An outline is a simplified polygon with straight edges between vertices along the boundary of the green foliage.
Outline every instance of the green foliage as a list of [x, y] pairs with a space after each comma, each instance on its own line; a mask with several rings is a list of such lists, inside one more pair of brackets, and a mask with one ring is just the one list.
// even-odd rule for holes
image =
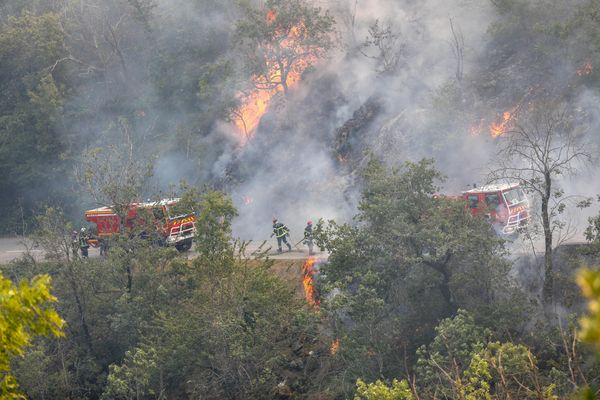
[[305, 363], [305, 352], [293, 353], [292, 348], [298, 343], [302, 346], [307, 345], [315, 334], [314, 320], [303, 310], [303, 303], [263, 265], [251, 266], [242, 260], [227, 268], [218, 265], [206, 266], [195, 262], [188, 274], [194, 272], [192, 277], [196, 287], [170, 314], [161, 316], [158, 321], [158, 331], [149, 338], [154, 343], [161, 343], [164, 364], [174, 382], [187, 381], [194, 392], [201, 392], [212, 398], [226, 397], [251, 398], [271, 391], [276, 385], [284, 380], [291, 361]]
[[484, 350], [479, 353], [485, 359], [492, 373], [496, 396], [503, 398], [511, 397], [515, 396], [524, 399], [544, 399], [553, 400], [558, 398], [554, 393], [556, 385], [551, 378], [543, 378], [539, 372], [536, 358], [528, 348], [521, 344], [490, 342]]
[[[395, 343], [402, 342], [410, 353], [427, 339], [413, 332], [431, 332], [439, 319], [454, 314], [459, 307], [463, 307], [494, 329], [505, 330], [507, 325], [516, 323], [522, 310], [517, 290], [512, 287], [507, 277], [508, 265], [501, 257], [503, 253], [502, 243], [483, 219], [471, 216], [460, 201], [449, 200], [435, 195], [442, 177], [429, 160], [406, 164], [401, 170], [389, 169], [372, 159], [363, 173], [364, 186], [355, 225], [342, 225], [320, 221], [315, 228], [316, 242], [330, 252], [329, 263], [322, 267], [323, 279], [319, 282], [323, 292], [336, 294], [323, 305], [328, 308], [338, 330], [337, 336], [347, 337], [343, 351], [349, 372], [363, 379], [398, 376], [403, 361]], [[465, 365], [469, 363], [471, 349], [462, 356]], [[465, 333], [477, 334], [477, 330], [466, 329]]]
[[[10, 82], [10, 80], [20, 77], [22, 73], [26, 72], [26, 77], [32, 78], [54, 63], [61, 55], [63, 51], [62, 45], [64, 37], [64, 33], [60, 26], [58, 15], [52, 13], [36, 16], [25, 12], [22, 16], [9, 18], [0, 35], [0, 49], [6, 62], [2, 64], [1, 69], [2, 73], [3, 85], [14, 84], [18, 85], [26, 82]], [[37, 76], [43, 78], [45, 74]]]
[[[25, 352], [22, 357], [19, 357], [13, 360], [12, 367], [13, 372], [18, 381], [20, 390], [27, 394], [28, 398], [33, 399], [57, 398], [62, 391], [61, 390], [67, 376], [63, 374], [51, 371], [55, 361], [54, 356], [50, 350], [51, 345], [44, 343], [44, 340], [36, 340]], [[49, 338], [45, 341], [51, 341]], [[60, 340], [65, 342], [65, 339]]]
[[[596, 215], [588, 218], [588, 225], [584, 232], [585, 237], [588, 242], [588, 246], [585, 247], [582, 252], [589, 255], [596, 256], [600, 255], [600, 213]], [[591, 201], [590, 199], [590, 203], [584, 204], [583, 208], [590, 205]], [[600, 196], [598, 196], [598, 201], [600, 201]]]
[[197, 233], [196, 237], [197, 249], [202, 257], [206, 258], [206, 262], [215, 262], [216, 258], [226, 257], [233, 258], [233, 249], [230, 242], [231, 236], [231, 223], [233, 218], [238, 215], [237, 211], [233, 205], [231, 198], [220, 192], [212, 191], [208, 191], [201, 196], [198, 206], [200, 211], [196, 213], [197, 223]]
[[436, 397], [466, 399], [506, 399], [510, 398], [529, 399], [543, 399], [554, 400], [559, 398], [555, 393], [557, 373], [542, 374], [538, 367], [538, 361], [529, 348], [524, 345], [510, 342], [503, 343], [490, 341], [491, 333], [476, 325], [470, 314], [460, 310], [455, 318], [443, 320], [436, 328], [436, 336], [432, 343], [419, 349], [417, 365], [417, 381], [421, 393], [430, 398]]
[[[65, 148], [58, 131], [62, 118], [64, 98], [61, 73], [60, 69], [53, 68], [54, 63], [64, 55], [64, 34], [57, 14], [51, 13], [36, 16], [26, 12], [19, 17], [10, 17], [0, 28], [0, 57], [3, 61], [0, 67], [0, 87], [2, 94], [0, 101], [0, 140], [3, 144], [0, 148], [0, 169], [4, 172], [0, 178], [0, 208], [2, 216], [9, 216], [17, 213], [14, 200], [33, 187], [49, 189], [47, 183], [60, 174], [61, 155]], [[15, 230], [16, 226], [3, 222], [3, 230]], [[26, 201], [25, 208], [31, 207], [31, 203]]]
[[55, 310], [47, 304], [58, 301], [50, 292], [50, 277], [46, 275], [35, 276], [30, 283], [23, 281], [17, 287], [9, 280], [0, 275], [0, 349], [0, 395], [1, 399], [21, 398], [15, 378], [11, 372], [10, 363], [11, 357], [23, 355], [26, 347], [30, 345], [34, 337], [53, 335], [59, 337], [64, 335], [62, 329], [64, 322]]
[[157, 351], [150, 347], [146, 349], [142, 348], [137, 348], [132, 351], [127, 351], [122, 366], [112, 364], [107, 379], [106, 387], [101, 399], [137, 399], [151, 395], [157, 395], [151, 389], [150, 382], [153, 374], [157, 369]]
[[425, 393], [432, 395], [436, 393], [448, 393], [456, 389], [452, 380], [445, 379], [443, 374], [454, 377], [459, 377], [468, 370], [474, 380], [473, 386], [470, 390], [474, 390], [478, 384], [483, 385], [479, 380], [479, 374], [487, 374], [487, 369], [481, 370], [481, 360], [473, 360], [473, 356], [482, 350], [490, 335], [490, 332], [482, 328], [475, 323], [473, 316], [463, 310], [459, 310], [456, 316], [442, 320], [435, 330], [437, 335], [429, 345], [421, 347], [417, 352], [417, 375]]
[[466, 400], [491, 400], [490, 385], [491, 376], [489, 371], [487, 362], [481, 358], [478, 354], [475, 354], [471, 360], [468, 368], [464, 372], [464, 376], [466, 383], [458, 386], [459, 398], [463, 398]]
[[[141, 242], [127, 247], [125, 241], [112, 246], [108, 257], [69, 261], [63, 259], [39, 263], [24, 259], [3, 268], [13, 278], [29, 277], [43, 270], [53, 275], [57, 293], [61, 299], [61, 314], [67, 322], [66, 342], [44, 342], [32, 349], [18, 365], [14, 376], [24, 381], [23, 390], [33, 397], [37, 394], [52, 398], [151, 398], [155, 397], [180, 398], [196, 392], [210, 398], [256, 398], [280, 391], [301, 394], [324, 386], [329, 357], [328, 346], [321, 341], [318, 325], [318, 315], [306, 308], [294, 285], [283, 281], [270, 270], [274, 261], [259, 259], [247, 259], [238, 254], [240, 249], [231, 237], [231, 220], [237, 212], [228, 196], [214, 191], [199, 192], [189, 189], [181, 197], [186, 209], [196, 211], [199, 233], [197, 245], [199, 256], [192, 260], [178, 256], [174, 249], [150, 247]], [[60, 212], [52, 208], [42, 219], [61, 222]], [[48, 237], [53, 237], [62, 225], [50, 224]], [[36, 382], [34, 371], [49, 378]], [[34, 363], [39, 370], [30, 371]]]
[[67, 220], [62, 210], [58, 208], [48, 207], [43, 215], [36, 216], [36, 224], [37, 228], [32, 237], [34, 245], [43, 249], [45, 257], [49, 259], [60, 260], [71, 260], [73, 257], [73, 224]]
[[96, 203], [111, 207], [119, 217], [122, 224], [124, 223], [130, 204], [139, 200], [144, 185], [152, 174], [153, 160], [139, 157], [136, 150], [138, 144], [132, 135], [130, 123], [126, 118], [122, 118], [114, 129], [122, 134], [122, 142], [119, 146], [115, 145], [110, 145], [105, 148], [97, 147], [89, 149], [86, 153], [78, 174], [79, 183], [92, 197]]
[[581, 318], [580, 322], [581, 326], [581, 337], [582, 339], [591, 343], [600, 351], [600, 272], [588, 269], [583, 269], [578, 273], [577, 282], [588, 301], [588, 315]]
[[[231, 221], [237, 214], [230, 199], [220, 192], [184, 192], [185, 213], [193, 209], [198, 219], [197, 258], [191, 262], [170, 249], [150, 247], [148, 241], [118, 237], [106, 259], [70, 260], [70, 223], [60, 207], [47, 208], [37, 219], [36, 240], [50, 260], [43, 262], [26, 257], [2, 268], [16, 282], [45, 272], [52, 276], [60, 314], [67, 322], [65, 340], [36, 339], [13, 363], [13, 372], [3, 372], [2, 390], [17, 395], [16, 379], [31, 398], [226, 398], [311, 397], [413, 398], [407, 382], [390, 379], [416, 372], [425, 399], [434, 389], [450, 398], [553, 399], [587, 378], [593, 386], [598, 375], [594, 361], [568, 337], [536, 330], [527, 337], [521, 328], [527, 320], [521, 294], [509, 284], [503, 246], [483, 220], [470, 216], [459, 203], [435, 195], [444, 178], [429, 159], [392, 169], [372, 160], [362, 174], [364, 190], [355, 224], [320, 221], [315, 230], [316, 242], [332, 254], [317, 283], [324, 296], [320, 314], [307, 311], [291, 286], [273, 275], [271, 261], [238, 257], [245, 245], [231, 239]], [[79, 176], [98, 203], [113, 205], [122, 216], [131, 200], [139, 200], [151, 173], [153, 155], [177, 152], [206, 172], [228, 140], [209, 137], [219, 119], [232, 119], [250, 77], [255, 88], [287, 91], [290, 74], [299, 75], [328, 55], [334, 44], [334, 20], [328, 13], [301, 0], [268, 0], [255, 8], [248, 2], [205, 0], [176, 2], [164, 14], [153, 0], [65, 1], [19, 0], [0, 4], [0, 171], [0, 215], [3, 231], [23, 230], [41, 194], [50, 205], [69, 179], [73, 160], [83, 158]], [[490, 27], [486, 50], [475, 71], [462, 82], [448, 82], [435, 93], [424, 137], [441, 136], [440, 140], [422, 140], [422, 151], [441, 152], [464, 136], [464, 121], [485, 119], [481, 107], [526, 104], [540, 83], [558, 87], [568, 97], [582, 88], [597, 90], [600, 34], [596, 1], [571, 3], [542, 0], [493, 0], [497, 23]], [[378, 51], [381, 69], [391, 71], [399, 65], [392, 25], [371, 24], [369, 44]], [[581, 332], [588, 340], [598, 342], [594, 277], [579, 278], [588, 289], [591, 308]], [[333, 357], [321, 336], [340, 338], [341, 348]], [[596, 245], [600, 222], [593, 219], [588, 235]]]
[[359, 378], [356, 383], [357, 389], [353, 400], [413, 400], [414, 398], [411, 390], [406, 380], [399, 381], [395, 379], [392, 382], [391, 386], [388, 386], [383, 382], [379, 380], [371, 384], [367, 384]]

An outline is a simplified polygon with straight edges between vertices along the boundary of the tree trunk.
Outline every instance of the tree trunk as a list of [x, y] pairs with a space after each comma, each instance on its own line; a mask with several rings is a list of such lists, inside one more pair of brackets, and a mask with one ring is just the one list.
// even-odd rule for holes
[[127, 293], [131, 293], [132, 287], [132, 273], [131, 268], [128, 264], [126, 267], [127, 278], [127, 282], [126, 287]]
[[440, 290], [442, 295], [446, 301], [449, 315], [453, 315], [457, 312], [457, 307], [452, 298], [452, 295], [450, 289], [450, 274], [446, 268], [442, 267], [439, 271], [443, 277], [443, 281], [440, 287]]
[[90, 352], [93, 352], [93, 346], [91, 337], [89, 329], [86, 321], [84, 309], [80, 298], [78, 292], [77, 284], [75, 280], [74, 274], [73, 270], [69, 263], [69, 275], [68, 280], [70, 284], [79, 315], [80, 319], [81, 327], [83, 332], [84, 338], [84, 342], [87, 346]]
[[452, 255], [447, 254], [443, 262], [434, 263], [425, 261], [424, 263], [442, 275], [443, 279], [439, 289], [443, 297], [446, 301], [449, 314], [447, 315], [454, 315], [458, 308], [453, 300], [452, 295], [450, 288], [450, 281], [451, 275], [448, 269], [448, 264]]
[[545, 172], [545, 192], [542, 197], [542, 202], [541, 206], [542, 212], [542, 222], [544, 233], [545, 254], [544, 259], [544, 273], [543, 300], [544, 304], [551, 304], [553, 300], [554, 277], [553, 274], [552, 245], [552, 234], [549, 211], [549, 203], [551, 195], [551, 180], [549, 172]]

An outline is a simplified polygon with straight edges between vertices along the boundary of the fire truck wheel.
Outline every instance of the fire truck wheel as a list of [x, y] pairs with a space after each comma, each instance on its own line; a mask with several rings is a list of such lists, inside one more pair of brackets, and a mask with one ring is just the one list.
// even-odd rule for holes
[[184, 252], [189, 250], [191, 248], [192, 244], [192, 240], [188, 240], [184, 241], [175, 245], [176, 249], [180, 252]]

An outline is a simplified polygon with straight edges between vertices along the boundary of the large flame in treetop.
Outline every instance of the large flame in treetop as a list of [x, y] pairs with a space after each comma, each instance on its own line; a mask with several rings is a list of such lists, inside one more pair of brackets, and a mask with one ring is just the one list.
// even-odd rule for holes
[[[253, 137], [262, 117], [266, 112], [274, 95], [284, 90], [283, 85], [274, 85], [274, 82], [284, 81], [288, 88], [296, 87], [301, 78], [303, 72], [317, 60], [314, 56], [306, 55], [310, 53], [301, 47], [295, 47], [291, 44], [305, 29], [302, 23], [291, 28], [284, 39], [278, 43], [282, 50], [294, 52], [298, 57], [294, 59], [294, 65], [287, 65], [284, 60], [267, 60], [268, 80], [263, 76], [253, 76], [252, 78], [255, 89], [248, 93], [238, 93], [242, 105], [234, 113], [234, 122], [243, 145]], [[264, 19], [270, 24], [275, 22], [277, 15], [275, 10], [269, 10]], [[287, 75], [283, 77], [280, 61], [284, 61], [283, 70]], [[264, 53], [272, 53], [268, 51]]]
[[303, 286], [307, 303], [312, 306], [317, 307], [320, 305], [320, 300], [316, 299], [316, 295], [314, 285], [314, 280], [315, 272], [314, 265], [317, 259], [313, 256], [309, 256], [304, 263], [302, 268], [303, 278]]

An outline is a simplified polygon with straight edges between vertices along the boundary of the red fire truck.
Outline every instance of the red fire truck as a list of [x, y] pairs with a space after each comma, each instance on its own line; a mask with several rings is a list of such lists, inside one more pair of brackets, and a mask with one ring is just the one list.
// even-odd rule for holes
[[508, 184], [499, 184], [487, 185], [462, 192], [462, 196], [456, 196], [451, 198], [464, 200], [471, 214], [476, 215], [481, 215], [487, 217], [493, 225], [498, 234], [509, 235], [517, 232], [518, 228], [523, 228], [527, 226], [530, 215], [529, 202], [524, 192], [518, 183], [510, 183]]
[[[183, 214], [175, 212], [175, 206], [179, 201], [179, 198], [166, 199], [156, 202], [134, 203], [130, 204], [123, 226], [132, 232], [136, 228], [142, 228], [151, 221], [156, 232], [160, 234], [164, 244], [171, 246], [175, 246], [178, 251], [186, 251], [191, 248], [193, 238], [196, 232], [196, 218], [193, 213]], [[108, 238], [120, 232], [120, 219], [111, 207], [101, 207], [85, 212], [85, 219], [95, 224], [97, 236], [101, 238]]]

